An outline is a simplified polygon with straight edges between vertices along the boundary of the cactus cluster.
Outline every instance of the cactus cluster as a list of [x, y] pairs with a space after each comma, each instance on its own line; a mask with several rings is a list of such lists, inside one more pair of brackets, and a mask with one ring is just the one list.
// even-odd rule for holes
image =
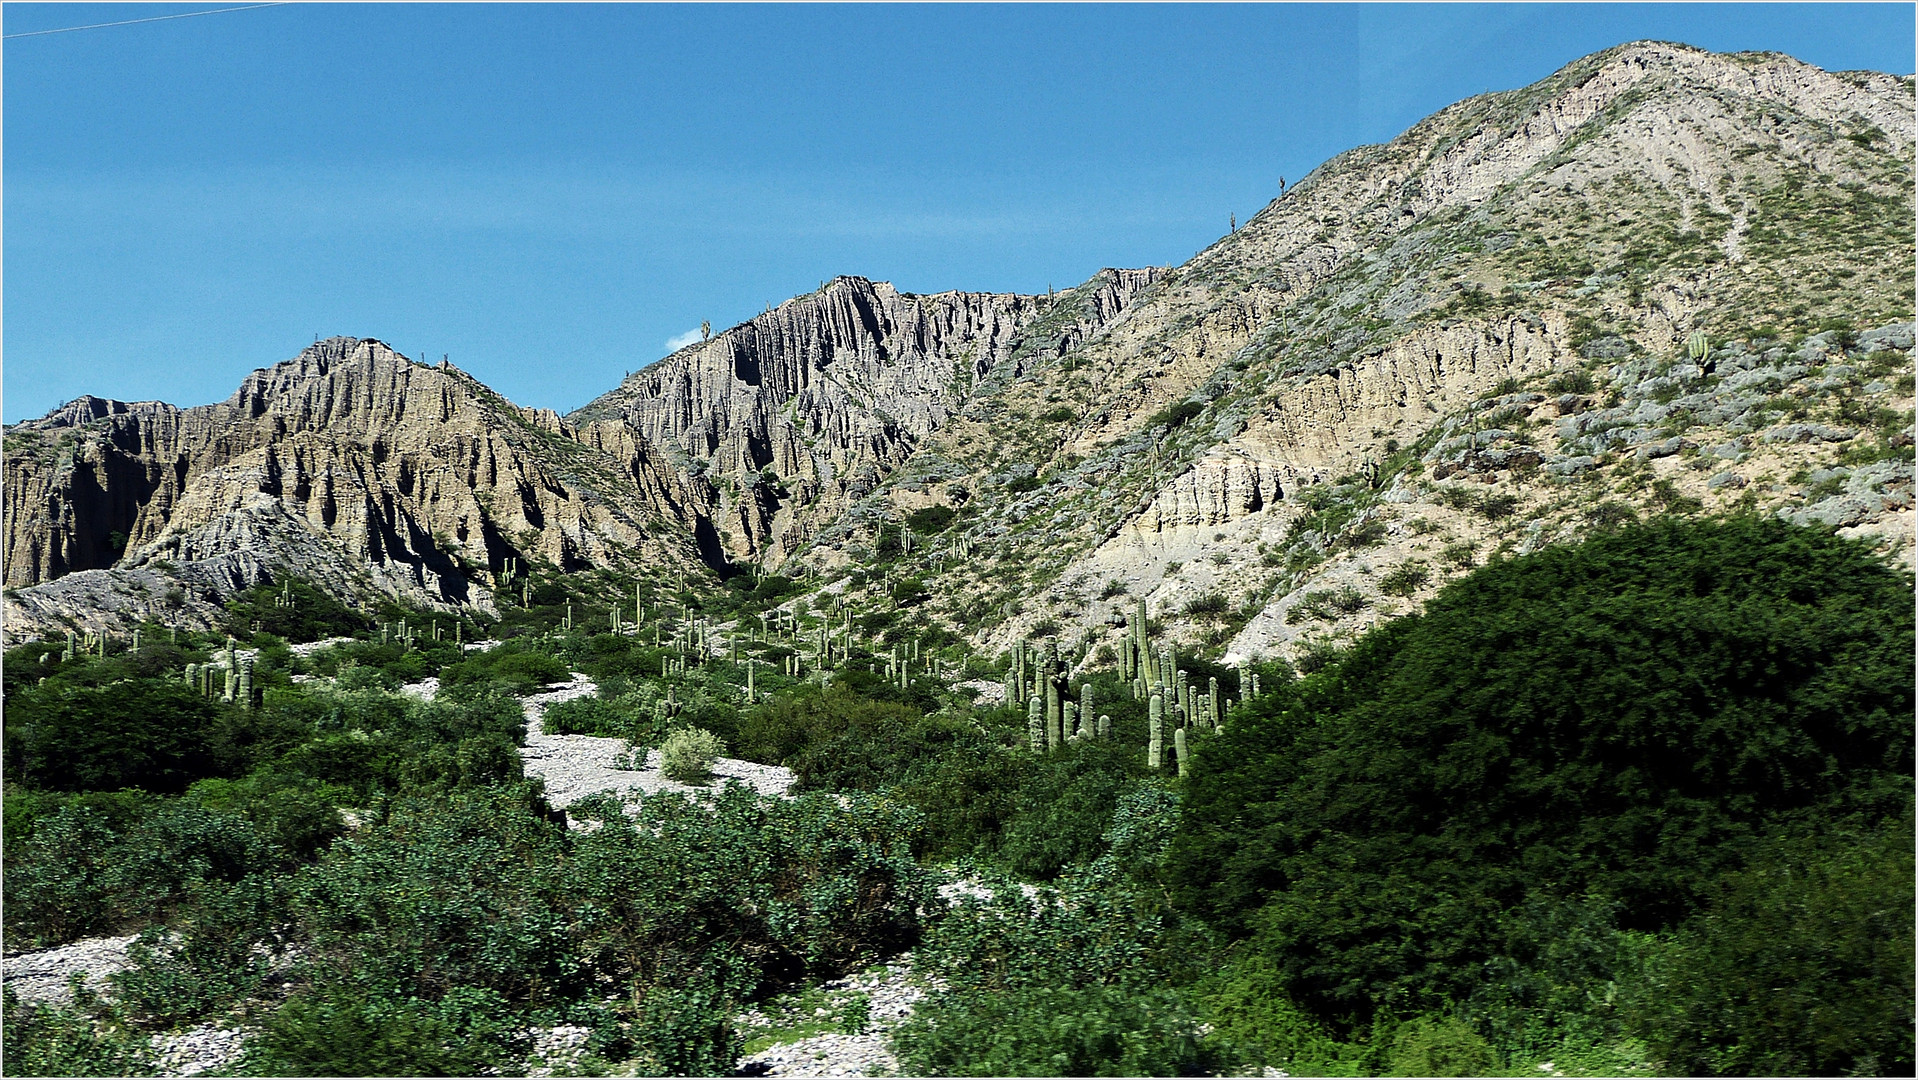
[[[1217, 677], [1209, 677], [1203, 690], [1179, 667], [1176, 649], [1168, 644], [1155, 654], [1151, 646], [1144, 601], [1141, 597], [1128, 617], [1125, 640], [1120, 656], [1121, 675], [1131, 687], [1135, 698], [1148, 701], [1148, 735], [1147, 762], [1151, 769], [1164, 768], [1165, 728], [1169, 722], [1173, 729], [1173, 749], [1180, 776], [1188, 772], [1188, 731], [1207, 734], [1223, 733], [1229, 701], [1223, 696]], [[1240, 681], [1242, 700], [1257, 694], [1257, 676], [1241, 668]]]
[[186, 664], [184, 670], [185, 683], [196, 692], [207, 698], [218, 696], [223, 700], [240, 704], [243, 708], [252, 709], [256, 706], [253, 677], [253, 658], [249, 656], [241, 657], [237, 651], [237, 641], [229, 636], [225, 647], [220, 654], [223, 664]]
[[1093, 693], [1090, 683], [1080, 683], [1077, 701], [1072, 700], [1067, 674], [1055, 639], [1048, 639], [1042, 652], [1029, 641], [1020, 641], [1012, 649], [1004, 682], [1008, 703], [1014, 705], [1025, 704], [1028, 710], [1028, 735], [1034, 750], [1054, 750], [1071, 740], [1108, 737], [1110, 730], [1109, 716], [1094, 720]]

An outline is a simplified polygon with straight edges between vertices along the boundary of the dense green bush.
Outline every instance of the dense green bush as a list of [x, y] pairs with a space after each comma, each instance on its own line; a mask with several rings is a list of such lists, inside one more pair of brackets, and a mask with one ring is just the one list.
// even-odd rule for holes
[[457, 688], [476, 685], [497, 686], [518, 694], [530, 693], [545, 685], [566, 680], [570, 676], [566, 662], [549, 652], [524, 650], [511, 643], [480, 653], [469, 654], [466, 659], [446, 664], [438, 671], [442, 687]]
[[1219, 1050], [1201, 1037], [1200, 1023], [1177, 992], [1163, 988], [1133, 990], [1104, 985], [1022, 986], [1003, 992], [971, 991], [939, 995], [921, 1004], [894, 1037], [902, 1068], [910, 1074], [928, 1076], [1078, 1077], [1083, 1076], [1195, 1076], [1216, 1074], [1224, 1060]]
[[1470, 998], [1504, 950], [1512, 916], [1534, 897], [1614, 902], [1621, 929], [1661, 929], [1684, 920], [1716, 877], [1739, 864], [1753, 841], [1784, 814], [1811, 811], [1850, 792], [1878, 793], [1870, 813], [1893, 813], [1909, 802], [1913, 689], [1911, 583], [1857, 544], [1770, 520], [1660, 521], [1489, 566], [1446, 589], [1422, 612], [1370, 633], [1330, 668], [1235, 711], [1226, 734], [1199, 749], [1175, 862], [1180, 904], [1271, 956], [1296, 1000], [1318, 1016], [1357, 1024], [1380, 1009], [1410, 1015]]
[[[329, 594], [298, 579], [278, 584], [259, 584], [228, 600], [224, 631], [241, 640], [252, 640], [257, 624], [262, 632], [290, 642], [310, 642], [338, 636], [348, 636], [367, 630], [370, 624], [367, 616], [348, 608]], [[282, 589], [291, 590], [291, 606], [281, 606]]]
[[17, 1076], [124, 1076], [153, 1075], [158, 1064], [147, 1038], [133, 1029], [119, 1012], [103, 1004], [83, 985], [76, 985], [71, 1005], [53, 1005], [21, 1001], [11, 986], [4, 988], [4, 1015], [0, 1025], [7, 1074]]
[[1629, 991], [1627, 1010], [1653, 1056], [1674, 1072], [1698, 1075], [1911, 1075], [1913, 1067], [1914, 874], [1912, 818], [1905, 816], [1872, 828], [1848, 822], [1803, 833], [1784, 832], [1769, 839], [1745, 866], [1713, 884], [1702, 912], [1649, 950], [1644, 970]]
[[30, 787], [68, 791], [109, 790], [132, 787], [177, 794], [193, 781], [218, 772], [211, 741], [222, 708], [175, 680], [135, 678], [104, 686], [75, 686], [62, 681], [22, 689], [8, 696], [4, 713], [5, 763], [10, 780]]

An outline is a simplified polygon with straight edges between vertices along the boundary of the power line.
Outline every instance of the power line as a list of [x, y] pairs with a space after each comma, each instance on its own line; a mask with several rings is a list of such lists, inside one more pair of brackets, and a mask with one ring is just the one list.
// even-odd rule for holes
[[261, 3], [242, 6], [103, 23], [1, 35], [0, 39], [10, 39], [120, 26], [213, 14], [287, 5], [292, 0], [275, 0], [275, 2]]

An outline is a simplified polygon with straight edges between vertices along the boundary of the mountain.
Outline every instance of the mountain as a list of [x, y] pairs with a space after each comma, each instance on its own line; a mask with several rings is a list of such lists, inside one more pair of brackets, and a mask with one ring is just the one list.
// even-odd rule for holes
[[[1872, 72], [1829, 73], [1777, 54], [1718, 54], [1643, 41], [1583, 58], [1536, 85], [1454, 104], [1389, 143], [1342, 153], [1180, 268], [1105, 271], [1055, 297], [957, 292], [918, 296], [846, 276], [636, 372], [568, 417], [516, 408], [457, 370], [418, 366], [375, 342], [335, 339], [249, 378], [227, 403], [194, 409], [86, 398], [6, 431], [6, 633], [17, 640], [73, 619], [96, 629], [150, 613], [205, 620], [234, 589], [290, 571], [348, 596], [491, 611], [503, 558], [523, 563], [588, 592], [640, 578], [710, 580], [745, 563], [815, 576], [894, 639], [947, 631], [991, 651], [1024, 637], [1056, 635], [1095, 663], [1137, 600], [1178, 639], [1239, 655], [1310, 659], [1376, 621], [1409, 610], [1465, 566], [1647, 514], [1740, 508], [1837, 526], [1912, 559], [1913, 80]], [[941, 506], [922, 523], [916, 551], [898, 545], [908, 515]]]
[[231, 593], [291, 573], [362, 603], [383, 597], [432, 610], [467, 606], [490, 613], [507, 560], [537, 561], [561, 572], [597, 567], [633, 573], [702, 569], [691, 509], [711, 497], [670, 470], [655, 468], [644, 444], [630, 444], [619, 458], [586, 446], [553, 412], [516, 408], [458, 369], [414, 362], [378, 342], [336, 337], [316, 344], [291, 361], [252, 373], [226, 402], [194, 408], [84, 398], [6, 432], [5, 529], [8, 634], [18, 637], [56, 628], [64, 616], [96, 630], [148, 617], [187, 622], [214, 619]]

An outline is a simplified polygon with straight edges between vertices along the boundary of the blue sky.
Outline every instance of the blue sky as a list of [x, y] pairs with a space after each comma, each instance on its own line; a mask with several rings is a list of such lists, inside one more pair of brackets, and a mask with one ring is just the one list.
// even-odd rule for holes
[[[225, 398], [247, 371], [291, 357], [316, 334], [379, 337], [409, 355], [446, 355], [518, 403], [572, 409], [666, 353], [668, 341], [708, 320], [721, 329], [841, 272], [891, 280], [904, 290], [1036, 290], [1073, 285], [1105, 266], [1180, 263], [1332, 154], [1392, 137], [1425, 115], [1470, 94], [1525, 85], [1590, 52], [1641, 37], [1789, 53], [1821, 67], [1913, 71], [1912, 5], [1292, 5], [729, 6], [309, 4], [20, 38], [4, 41], [4, 419], [15, 422], [82, 393], [197, 404]], [[6, 35], [224, 6], [7, 3], [0, 15]]]

